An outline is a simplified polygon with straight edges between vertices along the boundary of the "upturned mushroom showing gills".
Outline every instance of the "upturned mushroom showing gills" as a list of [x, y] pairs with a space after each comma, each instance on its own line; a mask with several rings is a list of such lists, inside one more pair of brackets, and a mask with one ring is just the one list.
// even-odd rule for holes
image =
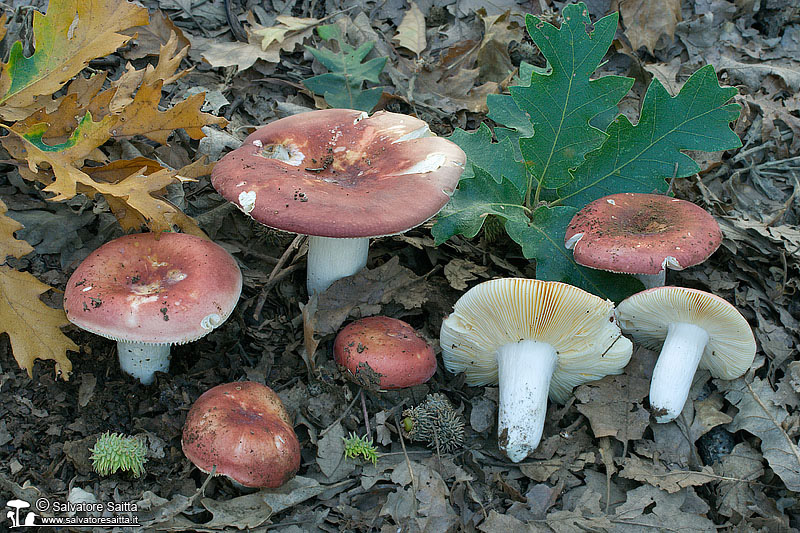
[[420, 225], [435, 215], [448, 201], [460, 178], [466, 158], [464, 152], [451, 141], [433, 136], [426, 123], [410, 116], [382, 111], [370, 116], [363, 112], [345, 109], [329, 109], [303, 113], [278, 120], [252, 133], [239, 148], [225, 155], [216, 165], [212, 173], [212, 184], [220, 194], [258, 222], [271, 228], [310, 236], [307, 263], [307, 287], [310, 294], [322, 292], [336, 280], [356, 273], [366, 265], [370, 237], [398, 234]]
[[617, 315], [622, 331], [632, 336], [635, 341], [651, 349], [662, 348], [651, 378], [650, 403], [658, 423], [672, 422], [682, 411], [697, 367], [708, 369], [714, 378], [730, 380], [741, 376], [748, 370], [755, 357], [756, 346], [753, 332], [746, 320], [730, 303], [710, 293], [690, 288], [666, 286], [647, 290], [630, 296], [617, 306]]
[[441, 323], [440, 342], [445, 367], [452, 373], [465, 372], [467, 384], [472, 386], [499, 383], [498, 439], [500, 448], [514, 463], [523, 460], [538, 446], [543, 430], [548, 398], [564, 404], [575, 386], [613, 374], [619, 374], [629, 361], [632, 351], [632, 343], [622, 335], [614, 317], [614, 304], [568, 284], [527, 279], [507, 278], [487, 281], [473, 287], [456, 302], [453, 312]]
[[187, 458], [203, 472], [210, 473], [216, 465], [216, 474], [228, 477], [236, 486], [254, 488], [278, 488], [293, 477], [300, 467], [300, 445], [289, 416], [276, 393], [266, 386], [255, 382], [237, 382], [219, 385], [203, 393], [191, 407], [186, 419], [181, 442], [183, 451]]
[[722, 240], [722, 233], [713, 216], [693, 203], [663, 195], [634, 193], [621, 193], [604, 197], [591, 202], [578, 212], [569, 223], [565, 237], [565, 246], [573, 251], [574, 261], [583, 266], [618, 273], [632, 274], [648, 288], [665, 285], [666, 268], [680, 270], [702, 263], [718, 248]]
[[432, 347], [407, 323], [398, 319], [384, 316], [373, 316], [360, 319], [350, 323], [339, 332], [334, 343], [334, 354], [337, 364], [345, 368], [355, 381], [368, 388], [393, 389], [409, 387], [427, 382], [436, 371], [436, 358]]
[[104, 244], [89, 255], [78, 267], [68, 281], [64, 296], [64, 309], [69, 320], [84, 330], [117, 341], [119, 361], [123, 371], [137, 378], [144, 384], [152, 384], [156, 370], [166, 372], [169, 366], [170, 345], [188, 343], [203, 337], [225, 321], [233, 310], [240, 296], [242, 285], [241, 272], [234, 258], [220, 246], [203, 238], [181, 233], [143, 233], [124, 236]]

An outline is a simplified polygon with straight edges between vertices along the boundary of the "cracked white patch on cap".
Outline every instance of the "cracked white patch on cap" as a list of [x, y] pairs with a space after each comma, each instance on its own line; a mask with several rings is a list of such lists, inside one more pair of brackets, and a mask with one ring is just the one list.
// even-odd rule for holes
[[213, 313], [201, 319], [201, 327], [204, 329], [209, 331], [214, 329], [222, 323], [223, 321], [222, 317], [219, 314]]
[[362, 120], [368, 117], [369, 116], [367, 112], [361, 112], [356, 118], [353, 123], [355, 125], [359, 123]]
[[392, 142], [394, 144], [411, 140], [419, 138], [433, 136], [433, 134], [429, 128], [427, 124], [402, 136]]
[[574, 247], [578, 242], [584, 235], [584, 233], [576, 233], [565, 242], [565, 247], [568, 249], [573, 249]]
[[274, 436], [274, 440], [276, 448], [280, 450], [285, 444], [285, 441], [283, 437], [279, 435]]
[[396, 175], [418, 174], [432, 172], [440, 168], [446, 163], [447, 159], [446, 155], [441, 153], [432, 153], [427, 156], [425, 160], [416, 163], [410, 167], [396, 173]]
[[240, 207], [244, 212], [248, 214], [254, 209], [256, 200], [256, 191], [243, 191], [238, 195], [238, 200]]
[[93, 286], [89, 286], [84, 288], [83, 287], [82, 292], [86, 292], [92, 290], [93, 288]]
[[257, 139], [253, 141], [252, 144], [260, 148], [261, 147], [263, 147], [263, 143], [259, 140]]
[[259, 155], [266, 158], [278, 160], [294, 166], [299, 166], [305, 158], [305, 154], [303, 154], [297, 146], [293, 145], [286, 146], [281, 144], [266, 145]]
[[607, 199], [606, 202], [612, 205], [616, 205], [615, 200], [613, 199]]
[[662, 271], [669, 267], [674, 270], [682, 270], [683, 268], [675, 257], [671, 256], [667, 256], [662, 263]]

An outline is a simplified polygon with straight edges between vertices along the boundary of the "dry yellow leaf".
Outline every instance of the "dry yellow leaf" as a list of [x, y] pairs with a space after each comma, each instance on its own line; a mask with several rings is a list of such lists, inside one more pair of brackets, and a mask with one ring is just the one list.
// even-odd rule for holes
[[616, 0], [611, 10], [619, 9], [625, 29], [624, 33], [628, 38], [634, 51], [643, 46], [652, 54], [661, 36], [666, 35], [671, 41], [674, 37], [674, 33], [678, 22], [682, 21], [680, 0], [666, 0], [654, 2], [647, 0], [630, 0], [622, 1]]
[[110, 54], [131, 38], [118, 32], [131, 27], [147, 24], [148, 20], [147, 10], [126, 1], [114, 0], [62, 0], [50, 3], [46, 16], [34, 10], [33, 28], [36, 48], [34, 54], [29, 57], [24, 57], [22, 42], [15, 42], [11, 49], [8, 62], [3, 64], [0, 73], [0, 118], [7, 120], [23, 119], [51, 99], [51, 95], [87, 66], [90, 60]]
[[[302, 18], [287, 16], [279, 16], [275, 18], [279, 25], [268, 27], [258, 27], [251, 32], [261, 38], [261, 44], [262, 50], [266, 51], [274, 43], [280, 44], [284, 41], [288, 33], [303, 32], [310, 30], [321, 21], [313, 18]], [[283, 50], [292, 51], [285, 48]]]
[[111, 112], [120, 112], [134, 100], [133, 95], [141, 85], [154, 85], [156, 81], [163, 80], [163, 86], [173, 82], [188, 73], [188, 70], [178, 71], [181, 62], [188, 53], [189, 47], [185, 46], [178, 50], [180, 40], [177, 34], [173, 33], [167, 43], [160, 47], [159, 59], [155, 67], [151, 65], [137, 71], [129, 62], [125, 73], [117, 80], [111, 83], [116, 90], [109, 108]]
[[72, 365], [66, 354], [67, 350], [78, 351], [78, 346], [59, 329], [69, 323], [63, 310], [50, 308], [39, 299], [40, 295], [52, 288], [41, 282], [29, 273], [16, 271], [5, 266], [0, 266], [0, 333], [5, 333], [9, 335], [14, 356], [21, 368], [26, 370], [31, 378], [35, 359], [54, 360], [56, 375], [67, 381], [72, 370]]
[[13, 234], [16, 231], [23, 228], [22, 224], [6, 216], [7, 207], [0, 199], [0, 264], [4, 264], [8, 256], [13, 256], [18, 258], [32, 252], [33, 248], [25, 241], [16, 239]]
[[394, 38], [398, 45], [409, 50], [418, 56], [423, 52], [427, 45], [426, 36], [426, 27], [424, 15], [413, 0], [408, 10], [397, 29], [397, 33]]
[[206, 135], [200, 130], [203, 126], [214, 124], [224, 127], [228, 123], [225, 118], [201, 112], [201, 108], [205, 100], [205, 93], [197, 93], [163, 112], [158, 109], [161, 97], [162, 80], [157, 80], [153, 85], [145, 84], [139, 88], [132, 103], [128, 105], [121, 111], [110, 131], [113, 137], [118, 138], [142, 135], [161, 144], [166, 144], [168, 136], [176, 129], [183, 128], [192, 139], [201, 139]]
[[187, 180], [175, 177], [176, 171], [163, 170], [147, 175], [141, 168], [117, 183], [98, 181], [71, 164], [73, 160], [96, 142], [96, 137], [100, 137], [106, 121], [113, 121], [116, 117], [108, 116], [99, 122], [93, 122], [88, 114], [66, 144], [59, 150], [48, 150], [40, 148], [41, 144], [32, 132], [18, 132], [13, 127], [9, 130], [16, 135], [2, 138], [3, 145], [14, 158], [27, 159], [29, 169], [37, 178], [40, 165], [48, 164], [55, 178], [44, 190], [56, 194], [51, 200], [58, 201], [70, 198], [79, 192], [91, 195], [98, 193], [103, 194], [110, 203], [116, 206], [115, 214], [125, 229], [141, 229], [141, 224], [146, 223], [152, 231], [171, 231], [174, 223], [184, 232], [204, 236], [195, 222], [168, 201], [151, 196], [153, 192], [160, 191], [170, 184]]

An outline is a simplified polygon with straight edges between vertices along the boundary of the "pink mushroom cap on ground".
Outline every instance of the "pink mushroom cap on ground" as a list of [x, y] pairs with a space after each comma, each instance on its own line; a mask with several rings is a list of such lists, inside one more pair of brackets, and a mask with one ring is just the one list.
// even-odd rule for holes
[[182, 449], [187, 458], [202, 471], [208, 473], [216, 466], [216, 474], [226, 476], [240, 485], [247, 487], [278, 488], [292, 478], [299, 469], [301, 457], [299, 443], [288, 414], [276, 393], [266, 386], [255, 382], [236, 382], [219, 385], [203, 393], [192, 406], [187, 416], [183, 430]]
[[613, 272], [643, 275], [661, 275], [667, 267], [678, 270], [704, 262], [719, 246], [722, 239], [722, 233], [717, 223], [709, 213], [693, 203], [663, 195], [632, 193], [622, 193], [604, 197], [591, 202], [575, 215], [568, 226], [565, 237], [566, 248], [572, 248], [575, 261], [580, 265]]
[[[347, 369], [357, 382], [365, 386], [374, 385], [381, 389], [396, 389], [414, 386], [427, 382], [436, 371], [436, 358], [432, 347], [407, 322], [384, 316], [375, 316], [359, 319], [349, 324], [339, 332], [334, 343], [334, 354], [336, 362]], [[373, 383], [376, 378], [379, 382]]]
[[467, 155], [454, 143], [433, 135], [425, 122], [410, 116], [382, 111], [370, 116], [363, 112], [346, 109], [330, 109], [297, 114], [266, 125], [247, 137], [241, 147], [225, 155], [216, 165], [212, 173], [212, 184], [220, 194], [258, 222], [272, 228], [310, 236], [308, 260], [308, 287], [310, 293], [320, 292], [336, 280], [353, 274], [366, 265], [369, 238], [402, 233], [423, 223], [435, 215], [449, 200], [463, 171]]
[[[168, 365], [169, 345], [191, 342], [206, 335], [228, 318], [238, 301], [242, 285], [241, 272], [234, 258], [219, 245], [196, 236], [177, 233], [143, 233], [124, 236], [109, 242], [92, 252], [78, 267], [68, 281], [64, 296], [64, 308], [69, 320], [84, 330], [117, 341], [123, 369], [146, 383], [151, 382], [154, 370], [165, 370]], [[125, 351], [141, 352], [133, 370], [126, 368], [123, 359]], [[149, 351], [155, 346], [166, 347], [165, 363], [153, 363], [154, 356]]]

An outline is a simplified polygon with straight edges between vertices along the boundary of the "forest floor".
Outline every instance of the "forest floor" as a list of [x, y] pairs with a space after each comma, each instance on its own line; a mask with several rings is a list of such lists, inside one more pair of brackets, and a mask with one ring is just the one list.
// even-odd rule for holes
[[[800, 528], [800, 505], [791, 487], [800, 487], [800, 365], [797, 361], [800, 338], [800, 10], [792, 0], [670, 0], [662, 2], [587, 1], [593, 20], [621, 8], [621, 25], [601, 71], [635, 77], [635, 87], [620, 109], [635, 118], [647, 83], [655, 76], [674, 94], [692, 71], [707, 63], [715, 65], [722, 84], [738, 87], [742, 114], [734, 126], [743, 148], [702, 158], [700, 174], [672, 182], [675, 195], [701, 205], [716, 217], [725, 235], [721, 248], [703, 265], [669, 274], [669, 283], [708, 290], [735, 304], [752, 326], [759, 346], [754, 365], [744, 377], [728, 383], [698, 372], [687, 406], [676, 422], [658, 425], [649, 415], [647, 393], [656, 354], [638, 347], [625, 373], [578, 387], [566, 405], [549, 404], [542, 443], [529, 459], [514, 465], [498, 450], [496, 430], [498, 387], [470, 387], [440, 366], [428, 384], [398, 391], [366, 393], [366, 407], [378, 453], [377, 464], [344, 458], [343, 435], [366, 432], [357, 388], [332, 363], [333, 333], [351, 319], [381, 313], [408, 321], [437, 349], [440, 323], [466, 289], [488, 278], [534, 276], [535, 268], [506, 236], [456, 237], [435, 248], [428, 223], [402, 235], [372, 241], [367, 270], [325, 292], [306, 313], [305, 244], [288, 235], [261, 227], [215, 193], [207, 176], [169, 191], [169, 198], [240, 262], [244, 278], [242, 298], [228, 322], [193, 344], [173, 347], [170, 370], [145, 387], [120, 371], [113, 342], [70, 327], [63, 330], [81, 349], [69, 354], [74, 369], [68, 382], [55, 377], [52, 362], [37, 361], [32, 378], [15, 361], [7, 335], [0, 335], [0, 493], [2, 499], [136, 502], [138, 522], [148, 531], [427, 531], [616, 531], [794, 531]], [[226, 129], [208, 128], [200, 143], [179, 132], [163, 147], [133, 138], [112, 149], [161, 159], [177, 169], [204, 155], [215, 161], [257, 126], [321, 104], [300, 82], [324, 71], [298, 43], [321, 46], [312, 29], [288, 39], [274, 62], [258, 47], [234, 39], [249, 27], [272, 27], [278, 14], [329, 20], [344, 28], [353, 45], [375, 40], [373, 55], [390, 58], [380, 84], [392, 96], [381, 99], [380, 108], [420, 116], [439, 135], [476, 128], [486, 119], [485, 92], [503, 92], [511, 70], [523, 60], [543, 64], [524, 29], [524, 14], [560, 9], [562, 2], [420, 0], [427, 46], [417, 58], [392, 40], [410, 7], [405, 0], [146, 1], [155, 30], [89, 67], [117, 78], [130, 60], [140, 65], [153, 60], [172, 23], [192, 47], [183, 65], [194, 69], [163, 90], [164, 105], [205, 90], [207, 111], [229, 119]], [[187, 411], [200, 394], [218, 384], [242, 380], [265, 383], [279, 394], [294, 420], [303, 453], [299, 475], [281, 489], [243, 494], [222, 478], [208, 479], [182, 455], [181, 432]], [[65, 203], [51, 203], [12, 166], [1, 161], [0, 198], [26, 230], [16, 233], [36, 250], [13, 264], [60, 290], [81, 260], [102, 243], [123, 233], [106, 207], [79, 195]], [[401, 436], [402, 412], [436, 391], [447, 396], [466, 423], [466, 439], [450, 454]], [[144, 477], [96, 475], [88, 453], [99, 435], [110, 430], [145, 438], [149, 454]], [[26, 36], [31, 12], [16, 1], [5, 4], [12, 29], [2, 46]], [[49, 301], [58, 308], [62, 295], [52, 292]]]

